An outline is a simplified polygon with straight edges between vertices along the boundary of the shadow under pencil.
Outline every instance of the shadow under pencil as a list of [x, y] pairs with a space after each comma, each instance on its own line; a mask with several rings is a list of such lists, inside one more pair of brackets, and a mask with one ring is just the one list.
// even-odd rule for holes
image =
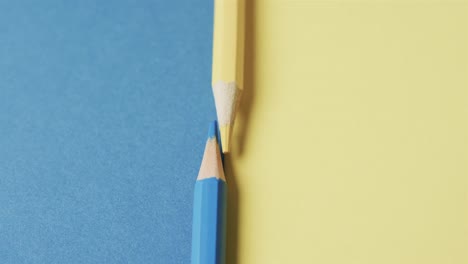
[[227, 180], [228, 191], [227, 193], [228, 197], [227, 202], [227, 211], [226, 248], [226, 264], [238, 264], [238, 246], [239, 236], [238, 231], [240, 226], [239, 219], [239, 198], [238, 187], [236, 181], [234, 170], [232, 165], [232, 161], [230, 156], [226, 154], [225, 163], [225, 168], [226, 174], [230, 176]]
[[238, 111], [235, 125], [237, 133], [235, 135], [236, 137], [233, 143], [237, 146], [236, 153], [241, 156], [243, 152], [248, 140], [246, 136], [249, 128], [251, 112], [253, 106], [255, 95], [255, 70], [256, 60], [255, 53], [256, 55], [255, 46], [256, 37], [255, 12], [255, 4], [256, 0], [245, 0], [245, 36], [244, 59], [244, 88]]
[[[233, 143], [234, 156], [241, 156], [244, 151], [244, 147], [247, 143], [247, 137], [250, 119], [250, 115], [254, 101], [255, 71], [255, 34], [256, 30], [255, 19], [255, 0], [245, 0], [245, 30], [244, 75], [244, 88], [236, 120], [236, 132], [234, 135], [235, 139]], [[224, 158], [225, 170], [228, 177], [227, 181], [228, 185], [227, 227], [226, 258], [226, 264], [240, 264], [238, 259], [239, 233], [242, 224], [240, 221], [241, 193], [238, 187], [232, 154], [227, 154]]]

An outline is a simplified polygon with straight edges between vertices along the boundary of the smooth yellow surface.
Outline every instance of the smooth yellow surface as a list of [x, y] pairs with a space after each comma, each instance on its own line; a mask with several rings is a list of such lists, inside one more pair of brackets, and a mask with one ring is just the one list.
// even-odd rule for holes
[[232, 141], [232, 152], [227, 159], [227, 180], [230, 184], [227, 264], [288, 264], [292, 263], [347, 264], [468, 264], [468, 1], [353, 1], [259, 0], [247, 2], [247, 27], [245, 88]]
[[244, 51], [245, 7], [245, 0], [215, 0], [214, 20], [213, 53], [212, 80], [212, 84], [222, 81], [227, 83], [236, 82], [239, 89], [243, 88]]

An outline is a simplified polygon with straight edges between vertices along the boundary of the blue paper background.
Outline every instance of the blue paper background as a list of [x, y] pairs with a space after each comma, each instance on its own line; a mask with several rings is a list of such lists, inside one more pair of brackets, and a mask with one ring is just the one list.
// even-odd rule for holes
[[72, 1], [61, 0], [21, 1], [0, 0], [0, 263], [190, 263], [191, 228], [193, 184], [198, 172], [209, 122], [216, 117], [211, 91], [212, 1], [179, 0], [175, 1], [154, 0]]

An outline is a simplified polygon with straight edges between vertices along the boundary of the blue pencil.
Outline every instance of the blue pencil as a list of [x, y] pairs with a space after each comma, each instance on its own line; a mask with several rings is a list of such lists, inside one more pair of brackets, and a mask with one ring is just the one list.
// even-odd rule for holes
[[198, 177], [195, 186], [193, 216], [192, 245], [192, 253], [191, 264], [225, 264], [226, 207], [227, 189], [223, 168], [220, 149], [217, 139], [217, 125], [214, 121], [210, 126], [208, 137], [202, 162]]

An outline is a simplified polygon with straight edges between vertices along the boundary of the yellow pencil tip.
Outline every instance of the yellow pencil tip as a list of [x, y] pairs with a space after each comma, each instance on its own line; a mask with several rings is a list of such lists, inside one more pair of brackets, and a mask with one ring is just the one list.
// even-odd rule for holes
[[229, 125], [225, 125], [219, 127], [220, 134], [222, 147], [223, 153], [228, 153], [230, 150], [230, 144], [231, 130], [231, 126]]

